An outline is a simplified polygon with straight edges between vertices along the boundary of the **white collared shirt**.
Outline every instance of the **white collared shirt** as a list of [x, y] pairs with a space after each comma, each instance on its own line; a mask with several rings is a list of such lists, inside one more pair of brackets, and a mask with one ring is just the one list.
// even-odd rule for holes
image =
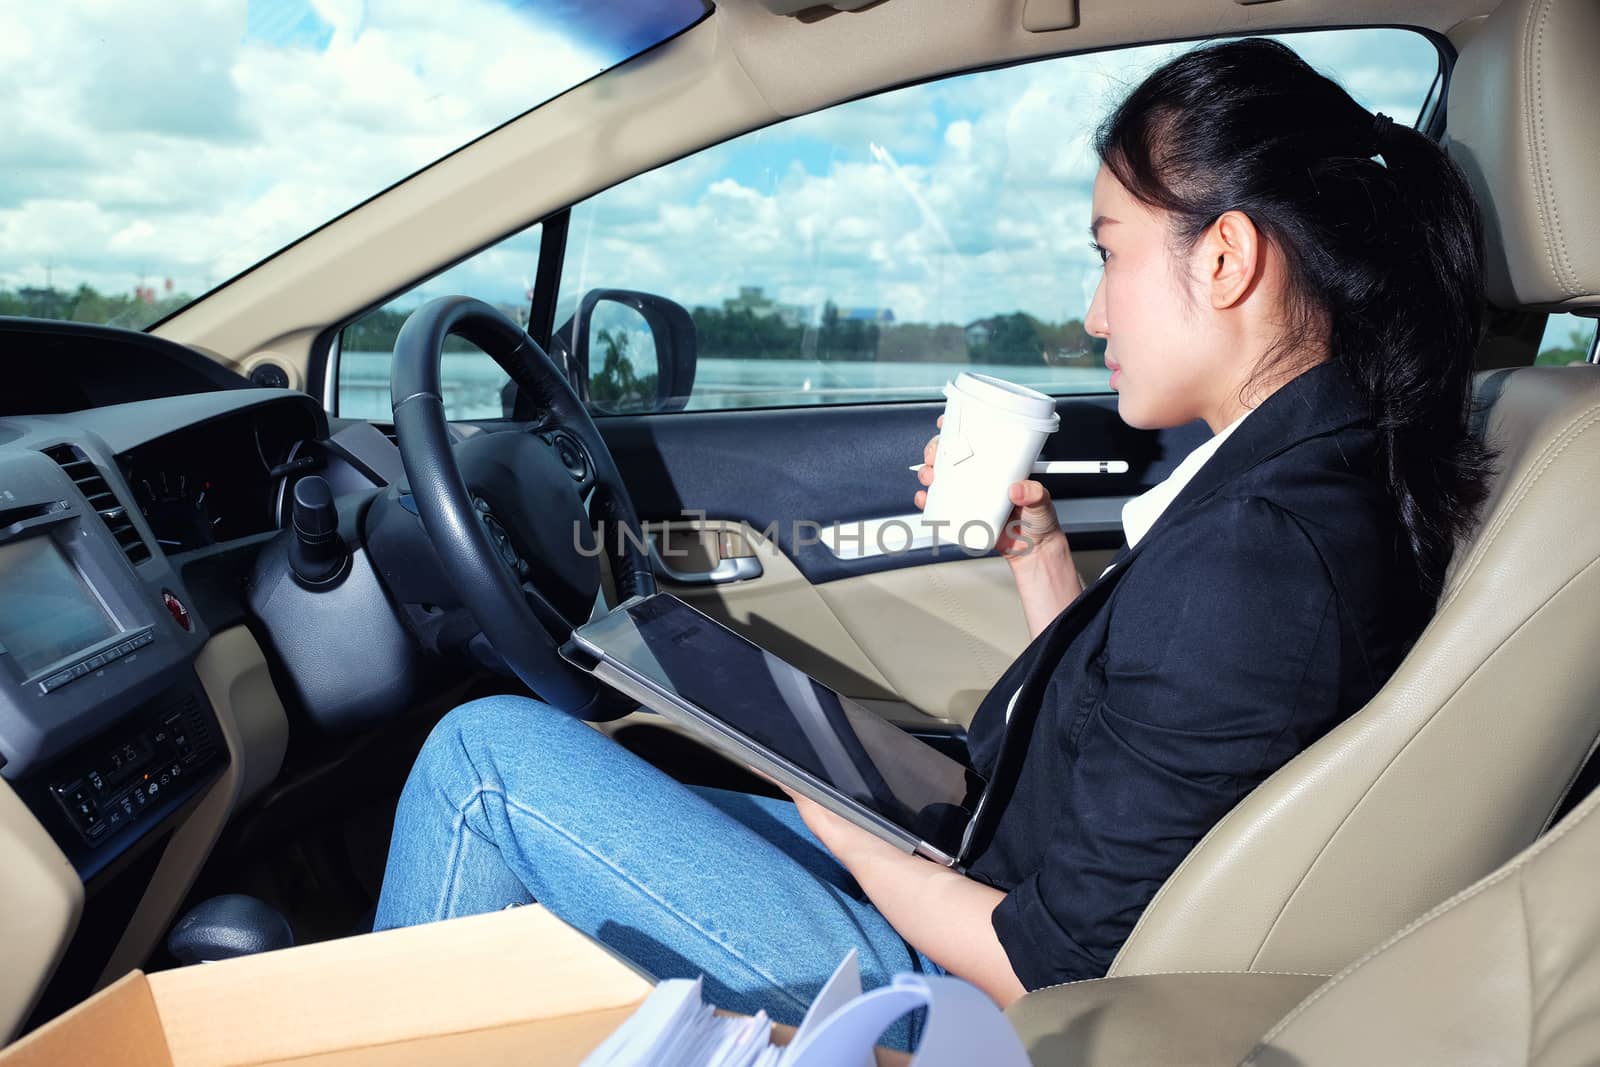
[[[1156, 523], [1164, 512], [1205, 464], [1249, 414], [1251, 409], [1247, 409], [1243, 414], [1189, 453], [1167, 478], [1142, 494], [1127, 501], [1122, 507], [1121, 516], [1127, 542], [1130, 549], [1136, 545]], [[1013, 694], [1006, 710], [1007, 721], [1021, 690], [1020, 686]], [[1102, 572], [1101, 578], [1116, 565], [1112, 564]]]
[[1225, 441], [1251, 413], [1248, 408], [1243, 414], [1189, 453], [1167, 478], [1142, 494], [1127, 501], [1121, 509], [1122, 522], [1129, 548], [1134, 547], [1156, 523], [1167, 508]]

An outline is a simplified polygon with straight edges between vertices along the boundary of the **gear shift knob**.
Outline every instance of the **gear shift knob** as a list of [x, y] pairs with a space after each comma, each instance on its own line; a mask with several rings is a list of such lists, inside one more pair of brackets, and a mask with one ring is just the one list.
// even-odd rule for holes
[[209, 962], [290, 947], [294, 944], [294, 936], [288, 922], [278, 910], [257, 898], [240, 894], [228, 894], [207, 899], [190, 910], [169, 932], [166, 947], [172, 956], [183, 964]]

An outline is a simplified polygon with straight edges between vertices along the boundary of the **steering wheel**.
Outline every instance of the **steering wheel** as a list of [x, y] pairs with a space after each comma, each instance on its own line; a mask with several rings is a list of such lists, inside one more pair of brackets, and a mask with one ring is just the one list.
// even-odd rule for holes
[[[540, 698], [582, 719], [601, 720], [623, 715], [638, 706], [561, 657], [556, 649], [592, 614], [601, 582], [598, 552], [606, 553], [619, 601], [657, 591], [637, 513], [604, 440], [562, 371], [525, 331], [492, 306], [472, 298], [449, 295], [426, 303], [409, 316], [396, 340], [391, 375], [392, 418], [415, 507], [448, 580], [499, 656]], [[445, 339], [455, 334], [487, 353], [536, 404], [536, 421], [531, 430], [478, 433], [454, 445], [442, 400], [441, 365]]]

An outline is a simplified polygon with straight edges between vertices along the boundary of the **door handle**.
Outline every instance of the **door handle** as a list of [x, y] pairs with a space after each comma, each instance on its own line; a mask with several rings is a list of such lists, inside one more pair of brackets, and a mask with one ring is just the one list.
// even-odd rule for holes
[[652, 539], [649, 549], [650, 560], [653, 571], [659, 577], [682, 584], [717, 584], [759, 577], [764, 572], [760, 560], [754, 556], [724, 558], [711, 570], [683, 572], [676, 570], [661, 557]]

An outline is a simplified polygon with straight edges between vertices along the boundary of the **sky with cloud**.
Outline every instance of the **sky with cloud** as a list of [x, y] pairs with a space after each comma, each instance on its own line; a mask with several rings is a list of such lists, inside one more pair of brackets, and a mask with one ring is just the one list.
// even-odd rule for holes
[[[826, 299], [842, 306], [892, 310], [897, 321], [965, 322], [1019, 309], [1053, 322], [1083, 315], [1098, 275], [1098, 261], [1088, 246], [1089, 202], [1097, 162], [1090, 146], [1091, 131], [1105, 113], [1152, 68], [1189, 45], [1120, 50], [1035, 63], [911, 87], [780, 124], [643, 176], [598, 196], [574, 212], [564, 284], [569, 296], [592, 286], [615, 285], [665, 293], [685, 304], [716, 304], [745, 285], [759, 285], [778, 302], [819, 310]], [[1297, 35], [1285, 39], [1318, 68], [1337, 77], [1364, 105], [1412, 123], [1436, 71], [1437, 53], [1427, 40], [1405, 30], [1367, 30]]]
[[[0, 145], [0, 287], [89, 284], [110, 293], [171, 280], [180, 291], [200, 293], [423, 165], [608, 65], [699, 8], [688, 0], [459, 0], [212, 0], [153, 8], [104, 0], [58, 0], [30, 6], [0, 40], [0, 75], [11, 125]], [[1089, 189], [1096, 166], [1087, 139], [1096, 122], [1145, 72], [1183, 46], [1159, 46], [1046, 61], [904, 89], [779, 124], [627, 182], [574, 211], [564, 295], [602, 284], [661, 292], [687, 305], [716, 304], [751, 285], [784, 304], [891, 309], [897, 321], [958, 322], [1018, 309], [1055, 321], [1083, 315], [1099, 265], [1087, 246]], [[1429, 41], [1400, 29], [1298, 34], [1284, 39], [1368, 106], [1412, 122], [1434, 75], [1437, 57]], [[499, 302], [521, 301], [534, 268], [537, 235], [527, 233], [421, 286], [412, 299], [460, 290]]]
[[14, 10], [0, 39], [0, 94], [7, 102], [7, 130], [0, 142], [0, 287], [89, 284], [110, 293], [171, 279], [178, 290], [199, 294], [424, 165], [699, 17], [700, 0], [192, 0], [170, 5], [129, 4], [118, 0], [53, 0]]

